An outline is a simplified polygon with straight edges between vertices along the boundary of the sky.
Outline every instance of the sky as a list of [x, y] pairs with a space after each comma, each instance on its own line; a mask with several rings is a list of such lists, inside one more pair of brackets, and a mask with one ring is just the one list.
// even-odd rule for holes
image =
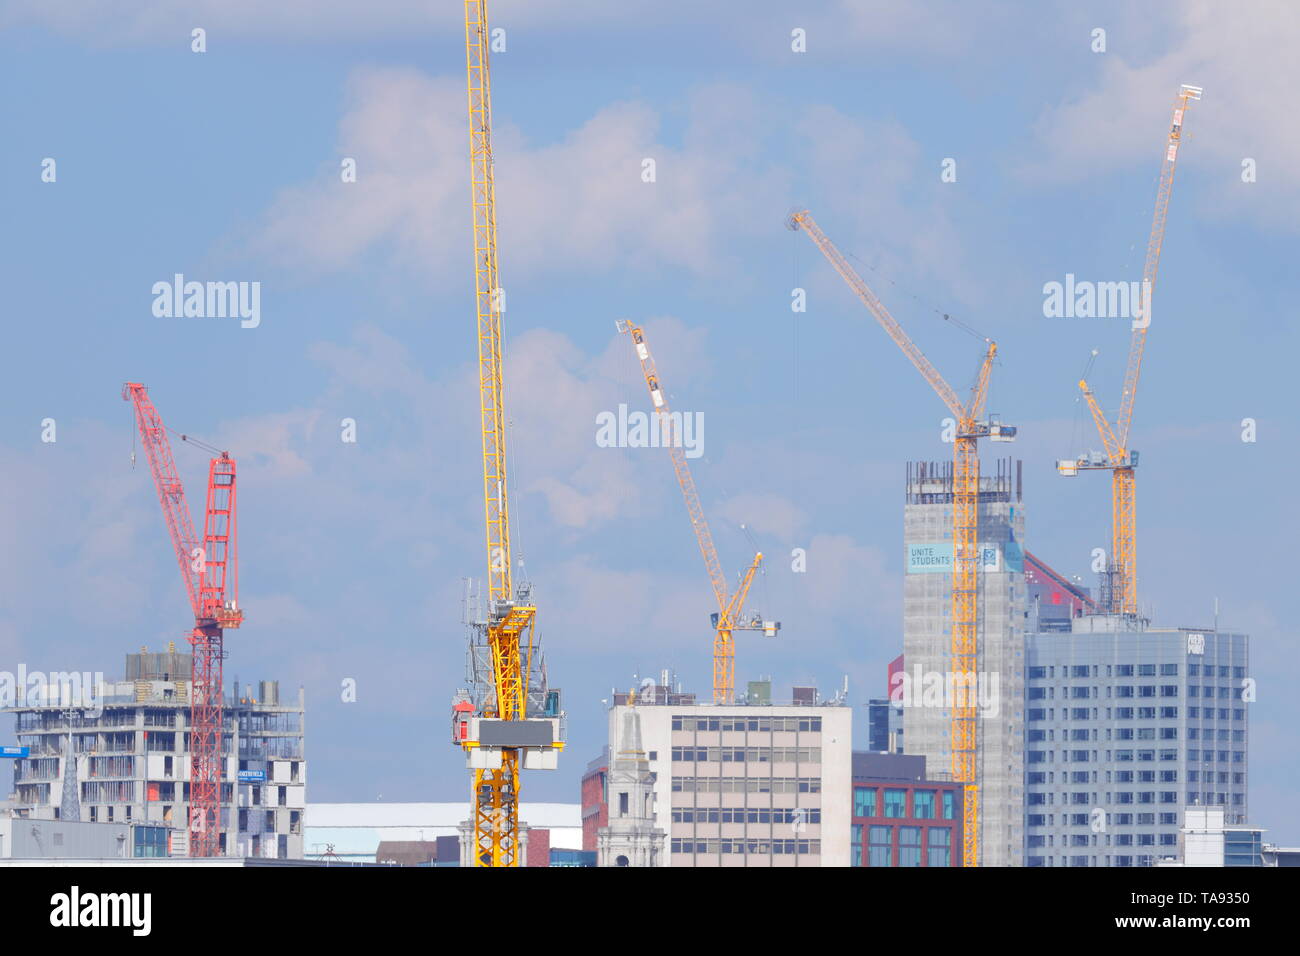
[[[966, 392], [989, 337], [1000, 346], [988, 407], [1019, 428], [1018, 444], [982, 449], [1025, 461], [1026, 546], [1061, 572], [1091, 581], [1092, 549], [1109, 546], [1109, 496], [1104, 476], [1058, 477], [1053, 461], [1100, 446], [1075, 384], [1083, 371], [1111, 416], [1120, 402], [1129, 320], [1045, 316], [1045, 283], [1140, 281], [1170, 109], [1182, 82], [1205, 88], [1187, 115], [1130, 444], [1142, 452], [1137, 489], [1139, 604], [1158, 626], [1211, 626], [1251, 634], [1250, 816], [1276, 843], [1300, 843], [1294, 746], [1300, 656], [1284, 611], [1294, 592], [1297, 328], [1292, 290], [1300, 214], [1300, 132], [1289, 97], [1300, 85], [1300, 8], [1284, 2], [1080, 3], [840, 2], [701, 5], [674, 0], [495, 2], [490, 11], [507, 44], [492, 60], [514, 550], [533, 584], [552, 686], [562, 687], [570, 737], [558, 771], [526, 774], [524, 799], [577, 802], [581, 772], [603, 745], [605, 700], [665, 667], [703, 697], [709, 690], [712, 593], [665, 450], [598, 446], [596, 416], [648, 402], [636, 357], [615, 319], [642, 324], [673, 407], [703, 416], [703, 454], [691, 463], [727, 575], [734, 581], [758, 545], [767, 557], [750, 604], [784, 624], [779, 638], [739, 635], [737, 681], [771, 677], [777, 698], [808, 682], [831, 695], [846, 679], [863, 745], [866, 699], [885, 695], [887, 663], [901, 652], [903, 464], [948, 458], [943, 405], [806, 238], [783, 227], [790, 209], [807, 207], [957, 391]], [[464, 683], [463, 581], [484, 573], [462, 5], [395, 0], [262, 3], [3, 0], [0, 4], [0, 269], [7, 315], [0, 367], [9, 386], [0, 421], [0, 669], [122, 671], [125, 652], [185, 640], [188, 610], [143, 455], [132, 465], [134, 425], [120, 385], [143, 381], [168, 425], [231, 452], [240, 465], [240, 598], [247, 624], [227, 637], [226, 679], [305, 687], [312, 802], [465, 800], [469, 776], [448, 737], [452, 694]], [[260, 282], [260, 320], [155, 316], [153, 286], [179, 273], [194, 281]], [[207, 456], [186, 445], [175, 450], [192, 509], [200, 503]]]

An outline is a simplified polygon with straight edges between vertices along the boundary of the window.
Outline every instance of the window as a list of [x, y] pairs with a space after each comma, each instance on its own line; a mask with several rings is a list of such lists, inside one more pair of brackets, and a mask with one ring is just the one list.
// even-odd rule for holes
[[953, 831], [945, 826], [931, 826], [926, 831], [926, 866], [953, 866]]
[[162, 826], [137, 826], [133, 828], [134, 835], [133, 856], [138, 857], [167, 857], [167, 828]]
[[955, 819], [955, 796], [954, 792], [950, 790], [945, 790], [942, 795], [942, 813], [943, 819]]
[[932, 819], [935, 815], [935, 790], [914, 790], [913, 795], [913, 817], [921, 819]]
[[872, 867], [890, 867], [892, 863], [892, 826], [869, 826], [868, 865]]
[[859, 824], [854, 824], [851, 828], [851, 861], [850, 865], [854, 867], [860, 867], [863, 865], [862, 858], [862, 834], [863, 827]]
[[867, 787], [854, 787], [854, 802], [853, 817], [873, 817], [877, 816], [876, 803], [876, 789]]
[[921, 863], [921, 827], [899, 827], [899, 867], [919, 867]]
[[889, 818], [902, 818], [906, 816], [906, 791], [899, 789], [886, 789], [884, 799], [884, 817]]

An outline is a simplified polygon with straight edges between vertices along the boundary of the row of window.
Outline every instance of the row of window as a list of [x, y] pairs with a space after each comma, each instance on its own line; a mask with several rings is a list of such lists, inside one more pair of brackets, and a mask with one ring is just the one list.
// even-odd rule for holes
[[[1105, 867], [1147, 867], [1153, 864], [1153, 856], [1149, 854], [1135, 856], [1128, 855], [1104, 856], [1104, 862]], [[1067, 858], [1061, 857], [1061, 866], [1078, 867], [1085, 867], [1098, 865], [1096, 856], [1090, 858], [1084, 854]], [[1053, 866], [1054, 857], [1026, 856], [1026, 866], [1033, 867]]]
[[[1168, 740], [1177, 740], [1179, 735], [1177, 726], [1163, 727], [1118, 728], [1113, 731], [1114, 739], [1123, 740], [1153, 740], [1157, 739]], [[1062, 728], [1061, 739], [1081, 742], [1098, 740], [1098, 728], [1074, 728], [1067, 731]], [[1027, 733], [1027, 739], [1029, 743], [1056, 741], [1056, 729], [1030, 729]], [[1112, 730], [1108, 728], [1105, 732], [1105, 740], [1112, 740]], [[1189, 736], [1195, 736], [1192, 732], [1198, 728], [1190, 728]]]
[[821, 855], [820, 840], [717, 839], [702, 840], [687, 838], [672, 838], [670, 848], [672, 853], [691, 854], [736, 854], [766, 856], [771, 855]]
[[[1131, 665], [1133, 664], [1106, 665], [1106, 676], [1131, 677], [1179, 676], [1179, 665], [1175, 663]], [[1222, 677], [1245, 678], [1247, 668], [1239, 666], [1191, 663], [1187, 665], [1187, 676]], [[1060, 667], [1060, 677], [1065, 678], [1085, 678], [1099, 676], [1099, 665], [1086, 665], [1064, 665]], [[1032, 680], [1058, 677], [1056, 665], [1032, 666], [1028, 668], [1028, 678]]]
[[[853, 824], [851, 836], [851, 866], [864, 866], [864, 848], [866, 865], [872, 867], [920, 867], [924, 853], [925, 865], [946, 867], [951, 865], [952, 829], [947, 827], [922, 827], [874, 825], [866, 826], [867, 844], [863, 843], [864, 825]], [[922, 829], [926, 830], [924, 847], [922, 841]]]
[[[1106, 687], [1106, 698], [1125, 698], [1175, 698], [1179, 696], [1179, 685], [1116, 685]], [[1097, 686], [1076, 685], [1061, 687], [1061, 699], [1093, 699], [1101, 697], [1100, 690]], [[1056, 699], [1054, 686], [1027, 688], [1027, 700], [1051, 700]], [[1229, 687], [1221, 687], [1219, 696], [1226, 699], [1234, 696], [1235, 690]], [[1199, 687], [1193, 686], [1189, 688], [1189, 696], [1198, 696]], [[1215, 696], [1207, 693], [1207, 697]]]
[[821, 763], [821, 748], [747, 747], [672, 747], [672, 760], [676, 762], [743, 763]]
[[[1072, 834], [1062, 837], [1061, 846], [1080, 847], [1104, 845], [1127, 846], [1176, 846], [1178, 834], [1174, 833], [1150, 834], [1128, 834], [1103, 835], [1104, 839], [1099, 843], [1097, 834]], [[1027, 837], [1027, 848], [1055, 847], [1054, 835], [1031, 835]]]
[[[1124, 805], [1131, 804], [1151, 804], [1156, 802], [1157, 791], [1136, 792], [1136, 802], [1134, 792], [1117, 792], [1106, 792], [1106, 801]], [[1209, 805], [1229, 805], [1228, 792], [1202, 792], [1189, 790], [1186, 795], [1186, 803], [1195, 804], [1199, 802]], [[1074, 792], [1068, 795], [1062, 794], [1062, 805], [1089, 806], [1096, 804], [1096, 793]], [[1026, 797], [1026, 803], [1032, 806], [1055, 805], [1055, 794], [1029, 793]], [[1028, 826], [1053, 825], [1054, 815], [1031, 814], [1027, 815]], [[1176, 792], [1162, 790], [1158, 795], [1160, 804], [1179, 804]], [[1155, 821], [1155, 815], [1150, 813], [1139, 813], [1136, 817], [1138, 825], [1152, 825]], [[1232, 793], [1231, 804], [1235, 806], [1244, 806], [1244, 793]], [[1132, 814], [1118, 814], [1113, 818], [1125, 825], [1132, 820]], [[1162, 814], [1160, 823], [1176, 823], [1176, 814]], [[1072, 814], [1071, 819], [1085, 818], [1085, 814]], [[1052, 818], [1045, 823], [1045, 816]], [[1083, 825], [1080, 823], [1073, 823], [1069, 825]]]
[[943, 819], [955, 819], [955, 794], [953, 790], [913, 789], [909, 802], [907, 789], [883, 788], [883, 799], [879, 796], [881, 788], [854, 786], [853, 817], [858, 818], [871, 818], [882, 817], [888, 819], [912, 818], [917, 819], [936, 819], [940, 813]]
[[[1105, 750], [1104, 762], [1154, 762], [1158, 759], [1162, 762], [1171, 762], [1179, 760], [1179, 752], [1177, 748], [1158, 749], [1127, 749]], [[1212, 762], [1217, 761], [1223, 763], [1245, 763], [1245, 751], [1187, 749], [1188, 762], [1197, 761]], [[1099, 750], [1060, 750], [1061, 763], [1074, 763], [1097, 762]], [[1026, 762], [1030, 764], [1053, 763], [1057, 761], [1057, 750], [1028, 750], [1026, 754]]]
[[[1175, 706], [1158, 707], [1131, 707], [1105, 708], [1105, 720], [1130, 720], [1179, 719], [1179, 708]], [[1245, 708], [1207, 708], [1193, 706], [1188, 708], [1188, 719], [1214, 720], [1216, 716], [1220, 720], [1244, 721], [1245, 717]], [[1060, 720], [1099, 720], [1101, 709], [1084, 707], [1062, 708], [1060, 712]], [[1027, 709], [1027, 720], [1032, 721], [1053, 721], [1057, 719], [1056, 708], [1039, 708]]]
[[673, 776], [671, 786], [673, 792], [719, 793], [821, 793], [821, 778], [783, 777], [683, 777]]
[[740, 716], [724, 717], [685, 716], [676, 715], [672, 716], [672, 731], [714, 732], [821, 732], [822, 719], [818, 717], [745, 717]]
[[[1118, 791], [1113, 793], [1109, 792], [1105, 794], [1105, 802], [1123, 805], [1128, 804], [1150, 804], [1158, 802], [1162, 804], [1178, 804], [1180, 800], [1178, 791], [1142, 791], [1138, 792], [1128, 791]], [[1090, 806], [1097, 804], [1097, 794], [1083, 791], [1061, 794], [1063, 804], [1067, 803], [1071, 805]], [[1029, 792], [1026, 796], [1026, 804], [1030, 806], [1055, 805], [1055, 793]]]
[[821, 809], [816, 807], [778, 808], [695, 808], [672, 809], [672, 823], [743, 824], [795, 824], [800, 823], [821, 824]]
[[[1141, 813], [1122, 812], [1108, 814], [1108, 824], [1118, 826], [1138, 825], [1143, 826], [1156, 825], [1157, 819], [1160, 826], [1178, 826], [1179, 817], [1177, 812]], [[1062, 826], [1093, 826], [1092, 813], [1061, 814]], [[1026, 819], [1027, 826], [1055, 826], [1056, 814], [1029, 814]]]
[[[1130, 783], [1134, 782], [1149, 783], [1159, 782], [1166, 783], [1178, 783], [1179, 774], [1178, 770], [1148, 770], [1134, 771], [1124, 770], [1122, 771], [1105, 771], [1105, 782]], [[1063, 771], [1061, 775], [1061, 783], [1095, 783], [1098, 779], [1098, 771], [1072, 771], [1067, 773]], [[1026, 783], [1031, 786], [1056, 782], [1055, 773], [1038, 771], [1026, 774]], [[1188, 773], [1189, 780], [1195, 779], [1196, 771]]]

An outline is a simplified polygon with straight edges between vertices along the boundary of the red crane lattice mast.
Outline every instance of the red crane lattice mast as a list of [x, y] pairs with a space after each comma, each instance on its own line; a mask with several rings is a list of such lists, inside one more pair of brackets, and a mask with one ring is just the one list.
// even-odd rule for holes
[[243, 615], [237, 603], [236, 462], [224, 451], [210, 461], [203, 536], [199, 539], [190, 515], [163, 422], [142, 384], [126, 383], [122, 398], [133, 403], [138, 427], [195, 620], [190, 639], [193, 660], [191, 685], [189, 854], [194, 857], [220, 856], [220, 793], [222, 777], [223, 685], [223, 631], [241, 626]]

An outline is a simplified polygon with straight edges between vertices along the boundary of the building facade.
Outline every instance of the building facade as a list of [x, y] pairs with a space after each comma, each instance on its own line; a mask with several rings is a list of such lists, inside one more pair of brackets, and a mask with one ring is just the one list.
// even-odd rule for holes
[[878, 753], [904, 753], [903, 710], [901, 705], [884, 698], [869, 700], [867, 704], [868, 718], [868, 750]]
[[855, 752], [853, 756], [853, 800], [851, 830], [851, 865], [857, 867], [961, 867], [963, 786], [948, 779], [931, 780], [926, 777], [925, 757], [887, 753]]
[[[981, 475], [977, 513], [980, 559], [977, 685], [981, 866], [1019, 866], [1024, 858], [1024, 692], [1026, 591], [1023, 548], [1024, 520], [1020, 463], [999, 459], [992, 474]], [[924, 756], [933, 773], [951, 768], [951, 695], [936, 697], [922, 693], [921, 685], [950, 687], [952, 676], [952, 463], [912, 462], [908, 465], [904, 517], [904, 687], [911, 690], [904, 702], [904, 735], [907, 753]]]
[[619, 694], [609, 712], [609, 741], [617, 748], [624, 715], [634, 705], [639, 717], [647, 767], [653, 774], [655, 826], [668, 836], [661, 866], [847, 866], [849, 862], [849, 816], [851, 797], [851, 708], [838, 705], [703, 705], [679, 702], [690, 698], [656, 692], [640, 696], [632, 706]]
[[1222, 806], [1228, 825], [1245, 825], [1248, 812], [1248, 712], [1253, 693], [1249, 676], [1248, 637], [1243, 634], [1184, 628], [1151, 628], [1141, 621], [1111, 615], [1086, 615], [1072, 620], [1072, 631], [1034, 633], [1029, 637], [1026, 713], [1026, 864], [1032, 866], [1145, 866], [1176, 852], [1185, 823], [1184, 807]]
[[590, 853], [596, 853], [598, 831], [608, 823], [608, 806], [607, 785], [609, 766], [608, 747], [602, 750], [601, 755], [589, 762], [581, 781], [582, 851]]
[[[98, 707], [72, 707], [53, 699], [24, 700], [4, 711], [15, 715], [17, 739], [29, 755], [14, 762], [14, 803], [20, 813], [33, 819], [67, 819], [70, 812], [85, 822], [161, 825], [169, 829], [171, 854], [185, 855], [189, 803], [189, 680], [192, 658], [173, 649], [167, 652], [127, 654], [126, 680], [106, 683], [97, 691]], [[226, 700], [222, 744], [226, 757], [221, 794], [221, 851], [223, 855], [289, 859], [302, 858], [306, 801], [305, 707], [302, 690], [293, 704], [280, 701], [278, 682], [262, 682], [257, 688], [236, 686]]]
[[608, 774], [608, 823], [597, 831], [597, 865], [603, 867], [656, 867], [660, 865], [664, 849], [664, 830], [655, 826], [654, 787], [655, 778], [642, 745], [639, 709], [633, 706], [623, 708], [619, 743]]

